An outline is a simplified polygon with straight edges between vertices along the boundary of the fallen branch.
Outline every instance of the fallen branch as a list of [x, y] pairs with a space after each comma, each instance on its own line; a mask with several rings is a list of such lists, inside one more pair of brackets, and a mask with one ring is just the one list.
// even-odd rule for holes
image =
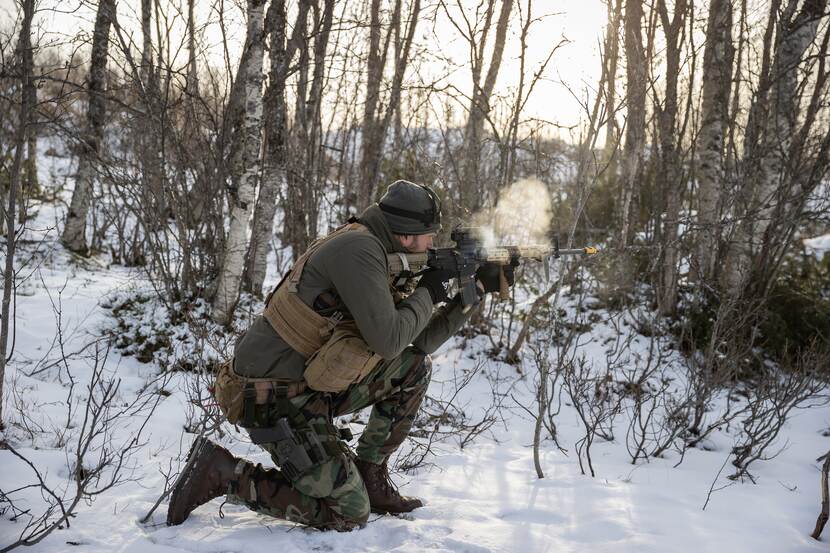
[[828, 491], [828, 473], [830, 470], [830, 450], [828, 453], [818, 459], [818, 461], [824, 460], [821, 476], [822, 508], [817, 520], [816, 525], [811, 537], [818, 540], [830, 515], [830, 494]]

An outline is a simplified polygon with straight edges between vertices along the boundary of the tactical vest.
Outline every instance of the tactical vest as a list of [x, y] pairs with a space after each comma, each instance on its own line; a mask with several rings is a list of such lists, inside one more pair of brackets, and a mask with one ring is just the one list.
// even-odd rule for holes
[[[329, 241], [348, 232], [370, 232], [366, 226], [352, 221], [320, 239], [316, 240], [294, 264], [289, 272], [266, 300], [266, 305], [263, 316], [282, 339], [293, 349], [308, 359], [303, 377], [311, 388], [319, 391], [338, 392], [367, 375], [383, 358], [371, 351], [353, 321], [347, 321], [337, 316], [325, 317], [304, 303], [297, 293], [302, 273], [309, 258]], [[389, 276], [390, 292], [396, 304], [407, 296], [414, 290], [406, 255], [391, 254], [399, 271]]]

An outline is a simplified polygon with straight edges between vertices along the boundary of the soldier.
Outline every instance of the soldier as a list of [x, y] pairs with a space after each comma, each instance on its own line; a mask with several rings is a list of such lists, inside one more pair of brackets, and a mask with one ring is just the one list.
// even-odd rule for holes
[[[423, 505], [420, 499], [400, 495], [388, 474], [387, 460], [406, 438], [429, 384], [431, 372], [430, 354], [457, 331], [469, 317], [457, 297], [449, 300], [446, 284], [452, 275], [436, 270], [427, 271], [418, 279], [388, 274], [388, 255], [425, 252], [440, 229], [440, 201], [430, 188], [403, 180], [390, 185], [380, 200], [347, 225], [315, 243], [299, 259], [266, 301], [266, 308], [236, 344], [234, 359], [218, 375], [214, 395], [230, 421], [245, 427], [254, 442], [270, 453], [278, 469], [267, 469], [238, 458], [207, 439], [197, 439], [191, 449], [186, 467], [173, 489], [167, 515], [167, 525], [181, 524], [195, 508], [220, 495], [264, 514], [324, 529], [349, 530], [366, 522], [370, 513], [407, 513]], [[371, 414], [353, 454], [332, 419], [372, 405]], [[499, 291], [501, 267], [483, 265], [477, 274], [481, 293]], [[507, 282], [513, 283], [512, 267], [506, 267]]]

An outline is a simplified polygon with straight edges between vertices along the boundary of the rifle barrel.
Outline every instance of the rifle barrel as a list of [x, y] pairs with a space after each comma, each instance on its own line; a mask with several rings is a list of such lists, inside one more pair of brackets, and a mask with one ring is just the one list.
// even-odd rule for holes
[[486, 261], [506, 264], [516, 257], [524, 259], [531, 259], [539, 261], [549, 257], [555, 257], [565, 255], [593, 255], [599, 251], [594, 247], [590, 247], [571, 249], [559, 249], [548, 246], [531, 245], [529, 246], [509, 246], [490, 248], [485, 251], [482, 260]]

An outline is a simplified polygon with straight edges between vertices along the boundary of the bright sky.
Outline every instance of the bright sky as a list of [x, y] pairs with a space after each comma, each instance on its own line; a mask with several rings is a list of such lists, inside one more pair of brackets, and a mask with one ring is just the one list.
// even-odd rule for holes
[[[535, 88], [524, 112], [525, 117], [538, 118], [565, 126], [576, 125], [585, 115], [574, 94], [584, 103], [587, 89], [594, 90], [599, 73], [599, 48], [606, 19], [606, 7], [601, 0], [581, 0], [577, 2], [536, 1], [533, 5], [533, 15], [537, 17], [547, 15], [533, 25], [528, 38], [528, 57], [525, 70], [526, 86], [552, 48], [565, 38], [568, 42], [557, 51]], [[204, 52], [200, 62], [208, 59], [212, 65], [224, 66], [223, 37], [218, 23], [220, 8], [226, 25], [230, 63], [236, 64], [244, 41], [245, 23], [239, 0], [216, 0], [212, 2], [197, 2], [196, 25], [201, 28], [201, 42]], [[95, 3], [76, 0], [40, 0], [36, 20], [42, 43], [68, 42], [77, 36], [92, 36]], [[471, 88], [467, 43], [441, 12], [436, 25], [420, 22], [417, 41], [427, 45], [439, 55], [451, 59], [455, 67], [444, 82], [468, 95]], [[517, 86], [520, 72], [518, 10], [514, 6], [513, 19], [495, 94], [509, 94]], [[187, 54], [183, 41], [186, 18], [186, 0], [162, 3], [170, 21], [170, 30], [161, 29], [162, 36], [170, 36], [172, 56], [183, 65]], [[141, 42], [139, 24], [140, 0], [118, 2], [119, 21], [138, 46]], [[0, 21], [14, 21], [17, 11], [15, 0], [0, 0]], [[435, 62], [422, 63], [422, 77], [427, 78], [447, 73], [447, 67]], [[476, 5], [472, 2], [461, 2], [469, 9]], [[433, 2], [424, 2], [424, 11], [433, 12], [427, 8]], [[455, 113], [464, 113], [459, 104]], [[0, 24], [6, 33], [9, 25]], [[527, 1], [522, 0], [522, 8], [526, 9]], [[59, 12], [51, 10], [58, 5]]]
[[[574, 95], [584, 101], [586, 88], [595, 89], [600, 72], [599, 45], [602, 39], [607, 18], [606, 5], [600, 0], [583, 0], [564, 2], [533, 2], [533, 17], [546, 16], [531, 26], [528, 38], [528, 49], [525, 71], [525, 88], [556, 44], [566, 41], [553, 56], [535, 87], [524, 111], [525, 116], [539, 118], [566, 126], [577, 124], [584, 113]], [[462, 66], [450, 77], [454, 84], [468, 93], [471, 89], [470, 71], [465, 62], [468, 58], [468, 48], [466, 42], [448, 21], [444, 20], [437, 30], [439, 45], [442, 51]], [[520, 71], [520, 51], [518, 13], [516, 6], [521, 2], [515, 2], [511, 26], [496, 89], [497, 95], [518, 87]], [[488, 39], [492, 44], [494, 30]], [[527, 9], [524, 0], [522, 8]]]

